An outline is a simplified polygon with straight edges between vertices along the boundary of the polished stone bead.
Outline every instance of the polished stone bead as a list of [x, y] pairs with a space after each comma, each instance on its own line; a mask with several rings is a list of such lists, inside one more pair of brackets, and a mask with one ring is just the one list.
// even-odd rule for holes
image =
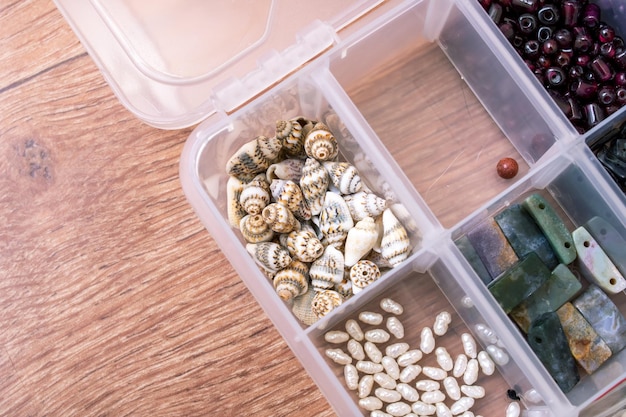
[[567, 303], [557, 310], [558, 315], [573, 356], [581, 367], [590, 375], [595, 371], [607, 360], [612, 356], [611, 350], [608, 346], [599, 336], [578, 310], [574, 307], [572, 303]]
[[580, 268], [587, 279], [599, 286], [605, 291], [615, 294], [626, 289], [626, 280], [598, 243], [586, 229], [581, 226], [572, 233], [575, 248], [578, 253]]
[[529, 329], [527, 337], [528, 343], [531, 348], [534, 352], [563, 392], [567, 393], [577, 384], [580, 378], [575, 360], [572, 355], [564, 332], [559, 319], [555, 312], [549, 312], [543, 314], [533, 321]]
[[601, 217], [595, 216], [587, 222], [584, 226], [597, 242], [604, 250], [607, 255], [612, 261], [623, 276], [626, 276], [626, 239], [607, 221]]
[[485, 266], [491, 276], [494, 278], [498, 276], [515, 264], [519, 259], [510, 245], [499, 227], [493, 218], [488, 218], [471, 231], [467, 233], [467, 237]]
[[465, 235], [455, 241], [456, 245], [474, 270], [484, 284], [487, 284], [493, 280], [493, 278], [489, 273], [469, 239], [466, 235]]
[[488, 289], [503, 309], [507, 314], [520, 303], [525, 300], [546, 282], [550, 276], [551, 272], [534, 252], [531, 253], [507, 270], [488, 285]]
[[580, 282], [567, 266], [560, 264], [553, 271], [546, 282], [530, 296], [511, 311], [510, 316], [524, 332], [528, 332], [531, 323], [541, 315], [548, 312], [554, 312], [571, 299], [581, 290], [582, 286]]
[[607, 294], [598, 287], [594, 285], [590, 285], [580, 296], [573, 301], [573, 304], [577, 309], [603, 340], [607, 343], [613, 354], [616, 354], [626, 347], [626, 320], [617, 307], [607, 295]]
[[571, 234], [561, 219], [549, 203], [540, 194], [532, 194], [524, 200], [523, 206], [526, 210], [533, 218], [548, 240], [560, 262], [566, 265], [570, 264], [576, 257], [576, 253]]
[[533, 219], [520, 204], [515, 204], [494, 216], [495, 220], [519, 258], [523, 258], [531, 252], [535, 252], [549, 269], [555, 268], [559, 262], [551, 246], [546, 237]]
[[621, 162], [622, 161], [617, 160], [608, 152], [606, 148], [602, 148], [597, 154], [598, 159], [602, 164], [609, 172], [618, 183], [622, 184], [626, 184], [626, 170]]

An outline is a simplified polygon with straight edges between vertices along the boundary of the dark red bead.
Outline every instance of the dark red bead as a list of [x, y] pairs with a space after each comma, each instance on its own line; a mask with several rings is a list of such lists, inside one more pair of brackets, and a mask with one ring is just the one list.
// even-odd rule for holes
[[601, 9], [596, 3], [590, 3], [585, 6], [583, 13], [583, 17], [582, 20], [584, 25], [590, 28], [594, 28], [598, 27], [600, 23]]
[[538, 9], [539, 5], [537, 0], [511, 0], [511, 6], [516, 9], [523, 12], [534, 12]]
[[572, 46], [573, 41], [572, 32], [565, 28], [564, 28], [557, 30], [554, 34], [554, 38], [560, 46], [564, 48], [568, 48]]
[[561, 13], [563, 17], [563, 23], [566, 27], [570, 27], [574, 26], [578, 23], [578, 19], [580, 14], [580, 6], [578, 2], [574, 1], [567, 0], [563, 2], [561, 8]]
[[520, 15], [518, 19], [518, 23], [520, 32], [527, 35], [533, 33], [537, 28], [537, 21], [534, 15], [529, 13], [525, 13]]
[[566, 67], [570, 65], [573, 56], [573, 52], [570, 48], [569, 50], [561, 50], [556, 56], [555, 60], [556, 64], [560, 66], [561, 67]]
[[490, 6], [491, 6], [492, 0], [479, 0], [479, 2], [481, 5], [485, 10], [486, 11], [488, 11]]
[[540, 45], [538, 41], [536, 40], [528, 40], [524, 45], [523, 52], [524, 50], [524, 56], [527, 58], [533, 59], [537, 57], [539, 54], [540, 49]]
[[611, 104], [616, 100], [616, 96], [615, 92], [613, 88], [609, 86], [602, 86], [598, 91], [597, 95], [599, 103], [604, 106], [607, 106]]
[[598, 56], [590, 62], [590, 67], [596, 76], [599, 81], [605, 82], [609, 80], [614, 77], [614, 72], [609, 63], [602, 57]]
[[542, 68], [546, 69], [552, 66], [552, 62], [550, 58], [544, 55], [540, 55], [536, 60], [536, 64], [538, 68]]
[[545, 42], [551, 39], [552, 35], [552, 31], [553, 32], [551, 28], [547, 26], [542, 26], [537, 29], [537, 33], [536, 37], [539, 42]]
[[602, 56], [610, 58], [614, 57], [616, 53], [615, 49], [612, 43], [610, 42], [606, 42], [608, 43], [604, 43], [600, 44], [600, 48], [599, 52]]
[[489, 16], [491, 19], [495, 24], [499, 24], [502, 18], [503, 13], [503, 9], [501, 5], [496, 3], [492, 3], [488, 11]]
[[545, 79], [548, 84], [548, 87], [553, 88], [559, 88], [565, 85], [566, 77], [561, 68], [555, 67], [551, 67], [546, 70], [545, 75]]
[[595, 126], [605, 119], [605, 115], [603, 109], [596, 103], [589, 103], [584, 106], [584, 112], [586, 116], [586, 122], [588, 127], [591, 128]]
[[614, 29], [610, 26], [606, 25], [603, 25], [599, 28], [598, 33], [598, 40], [603, 43], [610, 42], [612, 42], [615, 37], [615, 33]]
[[577, 97], [583, 99], [589, 99], [595, 96], [598, 88], [597, 84], [593, 82], [589, 82], [580, 78], [579, 78], [570, 85], [570, 91]]
[[624, 50], [616, 53], [613, 58], [615, 63], [622, 69], [626, 69], [626, 49]]
[[578, 34], [574, 41], [573, 49], [580, 53], [587, 53], [592, 49], [593, 45], [593, 40], [591, 36], [587, 34]]
[[625, 105], [626, 103], [626, 87], [622, 86], [620, 86], [616, 88], [615, 93], [617, 102], [621, 105]]
[[507, 157], [500, 160], [497, 164], [497, 174], [502, 178], [506, 179], [510, 179], [516, 176], [518, 172], [519, 168], [517, 161], [514, 158]]
[[537, 13], [537, 17], [540, 22], [545, 25], [554, 25], [558, 23], [559, 17], [559, 11], [556, 5], [551, 4], [547, 4], [539, 9]]
[[591, 57], [583, 54], [584, 55], [577, 55], [576, 58], [576, 65], [578, 65], [584, 68], [584, 67], [588, 66], [591, 61]]
[[499, 25], [500, 30], [506, 38], [510, 41], [512, 40], [516, 32], [515, 26], [509, 21], [505, 21]]
[[619, 72], [615, 74], [614, 81], [617, 86], [626, 86], [626, 72]]
[[552, 55], [559, 51], [559, 47], [557, 41], [553, 39], [547, 39], [542, 45], [542, 50], [545, 55]]
[[579, 65], [575, 65], [569, 68], [569, 77], [574, 80], [580, 78], [584, 73], [584, 68]]
[[624, 49], [625, 45], [624, 39], [623, 38], [619, 36], [615, 36], [615, 37], [612, 42], [615, 48], [616, 48], [616, 52], [620, 52]]

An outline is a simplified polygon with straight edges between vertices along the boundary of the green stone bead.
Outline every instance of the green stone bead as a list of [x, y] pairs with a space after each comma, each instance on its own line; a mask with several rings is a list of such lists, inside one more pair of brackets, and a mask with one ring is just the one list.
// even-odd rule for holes
[[568, 342], [556, 312], [547, 312], [537, 317], [530, 326], [527, 337], [528, 344], [564, 393], [569, 392], [578, 382], [580, 378], [576, 364], [576, 362], [571, 353]]
[[597, 242], [585, 228], [581, 226], [572, 233], [575, 247], [578, 254], [580, 268], [584, 275], [592, 282], [599, 286], [604, 290], [612, 294], [616, 294], [626, 289], [626, 279], [620, 272]]
[[533, 218], [548, 240], [560, 262], [568, 266], [576, 257], [576, 251], [573, 243], [572, 236], [562, 220], [548, 202], [543, 197], [538, 194], [532, 194], [524, 200], [523, 206]]
[[463, 255], [480, 278], [484, 284], [487, 284], [493, 280], [493, 278], [489, 273], [469, 239], [466, 235], [465, 235], [455, 241], [456, 246], [457, 246]]
[[548, 312], [554, 312], [571, 299], [581, 290], [582, 286], [580, 282], [567, 266], [560, 264], [552, 271], [549, 278], [543, 285], [511, 311], [510, 316], [519, 326], [524, 332], [528, 332], [531, 322], [541, 315]]
[[589, 220], [584, 226], [587, 230], [594, 238], [603, 249], [607, 255], [619, 270], [622, 275], [626, 276], [626, 240], [609, 222], [602, 218], [596, 216]]
[[467, 237], [485, 266], [492, 278], [497, 277], [513, 265], [519, 260], [513, 249], [509, 244], [506, 238], [493, 218], [489, 218], [467, 233]]
[[550, 276], [551, 272], [533, 251], [528, 256], [510, 268], [488, 286], [489, 290], [507, 314], [520, 303], [525, 300], [546, 282]]
[[567, 303], [557, 310], [558, 315], [569, 345], [571, 353], [578, 363], [588, 374], [592, 374], [606, 361], [613, 355], [609, 347], [598, 335], [592, 327], [584, 318], [580, 312], [574, 307], [572, 303]]

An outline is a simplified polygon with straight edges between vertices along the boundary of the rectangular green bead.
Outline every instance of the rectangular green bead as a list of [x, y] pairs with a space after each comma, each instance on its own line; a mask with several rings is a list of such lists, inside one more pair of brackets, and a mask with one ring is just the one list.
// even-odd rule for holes
[[543, 197], [538, 194], [532, 194], [524, 200], [523, 206], [533, 218], [548, 240], [560, 262], [567, 265], [574, 261], [576, 254], [571, 234], [562, 220], [548, 202]]
[[604, 290], [612, 294], [616, 294], [626, 289], [626, 279], [597, 242], [585, 228], [581, 226], [574, 230], [572, 234], [574, 245], [578, 254], [579, 264], [580, 269], [587, 279], [599, 286]]
[[488, 286], [489, 290], [507, 314], [520, 303], [525, 300], [545, 283], [551, 275], [550, 271], [535, 253], [531, 252], [528, 256], [511, 267], [495, 280]]
[[513, 249], [508, 242], [506, 238], [493, 218], [488, 218], [473, 229], [466, 235], [491, 276], [493, 278], [497, 277], [513, 265], [519, 260]]
[[554, 312], [564, 304], [571, 299], [581, 290], [582, 286], [580, 282], [567, 266], [563, 264], [559, 264], [552, 272], [546, 282], [530, 296], [511, 311], [510, 316], [519, 326], [525, 332], [527, 332], [532, 322], [543, 313]]
[[589, 220], [584, 226], [587, 230], [594, 238], [603, 249], [607, 255], [619, 270], [621, 274], [626, 276], [626, 240], [607, 220], [597, 216]]
[[475, 249], [472, 245], [468, 237], [465, 235], [455, 241], [456, 246], [457, 246], [463, 255], [480, 278], [484, 284], [487, 284], [493, 280], [493, 279], [486, 268]]

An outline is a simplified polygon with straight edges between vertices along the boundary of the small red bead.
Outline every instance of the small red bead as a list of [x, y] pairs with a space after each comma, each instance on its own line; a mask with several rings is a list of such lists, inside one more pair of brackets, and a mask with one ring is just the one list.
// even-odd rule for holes
[[502, 178], [506, 179], [510, 179], [516, 176], [519, 168], [516, 160], [509, 157], [507, 157], [500, 160], [497, 165], [497, 174]]

